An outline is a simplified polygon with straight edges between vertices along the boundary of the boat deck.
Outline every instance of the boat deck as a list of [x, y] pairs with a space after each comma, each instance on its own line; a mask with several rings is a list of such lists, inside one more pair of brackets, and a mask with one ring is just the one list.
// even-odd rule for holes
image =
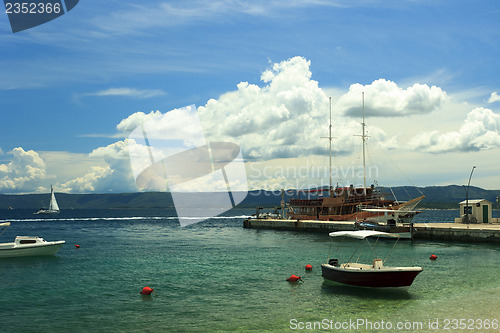
[[358, 263], [345, 263], [340, 265], [341, 268], [345, 269], [360, 270], [364, 270], [373, 269], [373, 265], [364, 264]]
[[0, 250], [3, 249], [13, 248], [15, 245], [15, 243], [14, 242], [11, 242], [7, 243], [0, 243]]

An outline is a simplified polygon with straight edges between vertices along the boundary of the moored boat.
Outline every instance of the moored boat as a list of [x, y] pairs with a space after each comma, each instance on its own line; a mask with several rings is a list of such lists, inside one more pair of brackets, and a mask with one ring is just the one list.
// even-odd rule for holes
[[418, 211], [414, 211], [415, 206], [425, 197], [423, 195], [406, 202], [397, 202], [394, 200], [386, 199], [386, 194], [377, 191], [373, 185], [366, 188], [344, 187], [338, 187], [331, 191], [329, 197], [309, 199], [290, 199], [289, 206], [288, 219], [301, 220], [346, 221], [367, 220], [390, 224], [409, 223], [416, 214], [421, 213]]
[[[0, 243], [0, 258], [26, 257], [29, 256], [44, 256], [55, 255], [65, 243], [65, 241], [47, 241], [40, 237], [36, 236], [17, 236], [13, 242], [7, 243]], [[0, 227], [6, 228], [11, 225], [9, 221], [4, 223], [0, 223]]]
[[[330, 102], [330, 115], [329, 136], [325, 138], [330, 139], [330, 168], [329, 172], [330, 180], [330, 184], [328, 188], [315, 189], [306, 191], [308, 196], [313, 195], [313, 198], [301, 199], [299, 193], [299, 198], [292, 198], [288, 204], [288, 209], [287, 218], [294, 220], [351, 221], [367, 221], [379, 224], [384, 224], [390, 227], [411, 223], [412, 218], [420, 212], [413, 210], [425, 196], [423, 195], [408, 201], [402, 202], [395, 200], [389, 198], [389, 194], [376, 189], [374, 185], [367, 187], [366, 182], [365, 143], [367, 136], [365, 132], [364, 99], [363, 93], [363, 117], [361, 138], [363, 143], [363, 187], [356, 187], [353, 185], [341, 187], [338, 186], [334, 188], [332, 184], [332, 135], [331, 112], [331, 99]], [[323, 197], [323, 192], [328, 192], [328, 196]]]
[[415, 229], [412, 224], [395, 225], [380, 223], [364, 220], [362, 221], [356, 220], [355, 225], [355, 230], [372, 230], [385, 232], [391, 234], [390, 236], [386, 236], [382, 235], [379, 237], [384, 238], [390, 238], [394, 235], [399, 236], [400, 239], [412, 239]]
[[[370, 264], [347, 261], [340, 264], [338, 259], [329, 259], [327, 263], [322, 264], [322, 275], [324, 279], [343, 284], [360, 287], [383, 288], [409, 288], [418, 274], [424, 270], [420, 267], [403, 267], [385, 266], [383, 260], [375, 257]], [[368, 237], [390, 237], [398, 239], [397, 235], [371, 230], [359, 230], [357, 231], [347, 231], [333, 232], [329, 234], [332, 238], [339, 237], [347, 237], [359, 239], [366, 239], [368, 243]]]

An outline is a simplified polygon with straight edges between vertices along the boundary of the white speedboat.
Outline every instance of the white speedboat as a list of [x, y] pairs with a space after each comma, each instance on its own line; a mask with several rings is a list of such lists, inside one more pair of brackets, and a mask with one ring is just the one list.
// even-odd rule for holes
[[49, 204], [49, 208], [47, 209], [42, 208], [37, 212], [34, 214], [58, 214], [60, 211], [58, 204], [55, 197], [54, 191], [52, 185], [51, 186], [51, 198]]
[[[0, 258], [24, 257], [29, 256], [44, 256], [55, 255], [66, 241], [45, 241], [43, 238], [35, 236], [17, 236], [14, 242], [8, 243], [0, 243]], [[11, 225], [9, 221], [4, 223], [0, 223], [0, 227], [6, 228]]]

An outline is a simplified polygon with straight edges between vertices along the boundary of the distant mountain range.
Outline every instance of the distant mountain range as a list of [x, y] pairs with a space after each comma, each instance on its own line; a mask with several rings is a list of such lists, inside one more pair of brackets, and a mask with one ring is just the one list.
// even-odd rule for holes
[[[401, 186], [389, 188], [378, 188], [382, 193], [387, 193], [387, 197], [393, 199], [395, 198], [400, 201], [407, 201], [423, 194], [425, 197], [416, 208], [428, 208], [451, 209], [460, 207], [458, 203], [466, 199], [465, 190], [464, 186], [452, 185], [447, 186], [411, 187], [405, 186]], [[266, 191], [251, 191], [247, 197], [239, 206], [254, 207], [258, 205], [265, 207], [275, 207], [280, 205], [281, 199], [281, 195], [279, 191], [272, 192]], [[497, 198], [500, 194], [500, 190], [487, 190], [477, 187], [470, 186], [469, 193], [469, 199], [487, 199], [496, 205]], [[293, 196], [297, 197], [297, 191], [288, 189], [285, 193], [285, 203]], [[306, 198], [308, 193], [301, 193], [301, 198]], [[310, 198], [317, 197], [317, 194], [310, 194]]]
[[[407, 193], [411, 194], [411, 198], [417, 197], [421, 193], [425, 195], [425, 197], [417, 208], [458, 208], [459, 207], [458, 203], [466, 199], [465, 186], [453, 185], [447, 186], [410, 187], [397, 187], [391, 188], [398, 200], [409, 200], [410, 196]], [[470, 186], [468, 197], [470, 199], [486, 199], [493, 203], [496, 209], [496, 202], [497, 198], [500, 194], [500, 190], [486, 190], [478, 187]], [[385, 192], [391, 193], [390, 188], [385, 188]]]
[[[128, 208], [174, 208], [171, 194], [167, 192], [150, 192], [107, 194], [68, 194], [56, 192], [57, 200], [61, 209], [105, 209]], [[405, 201], [417, 197], [422, 193], [426, 196], [417, 208], [458, 208], [458, 203], [465, 200], [465, 190], [463, 186], [452, 185], [448, 186], [406, 187], [380, 188], [389, 197], [395, 196], [399, 201]], [[8, 194], [0, 194], [0, 209], [37, 209], [49, 206], [50, 194], [26, 194], [22, 195]], [[281, 198], [281, 191], [250, 191], [245, 199], [238, 207], [248, 207], [253, 208], [259, 206], [266, 208], [280, 206]], [[500, 194], [500, 190], [488, 190], [471, 186], [469, 193], [469, 199], [486, 199], [494, 203], [496, 209], [496, 199]], [[285, 193], [285, 203], [293, 196], [297, 196], [297, 191], [288, 189]], [[305, 198], [308, 194], [301, 193], [301, 197]], [[317, 197], [317, 193], [311, 194], [311, 197]], [[191, 196], [197, 196], [194, 192]]]

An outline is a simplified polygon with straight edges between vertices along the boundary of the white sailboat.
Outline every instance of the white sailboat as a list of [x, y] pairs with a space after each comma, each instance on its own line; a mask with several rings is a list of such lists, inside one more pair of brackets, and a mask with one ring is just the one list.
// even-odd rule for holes
[[34, 214], [56, 214], [60, 212], [60, 210], [57, 202], [55, 196], [54, 191], [52, 185], [51, 186], [51, 197], [49, 205], [49, 207], [50, 208], [46, 209], [43, 208]]

